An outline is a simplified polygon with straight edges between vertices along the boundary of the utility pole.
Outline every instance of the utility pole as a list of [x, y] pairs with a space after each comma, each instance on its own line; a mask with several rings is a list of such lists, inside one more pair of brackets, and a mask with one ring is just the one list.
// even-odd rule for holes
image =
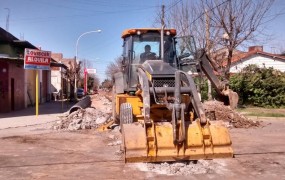
[[5, 9], [9, 12], [8, 13], [6, 17], [6, 31], [9, 32], [9, 21], [10, 13], [10, 9], [8, 8], [3, 8]]
[[162, 5], [162, 9], [161, 24], [161, 59], [164, 60], [164, 31], [165, 25], [164, 21], [165, 7], [166, 6]]
[[[206, 18], [206, 53], [209, 55], [211, 47], [210, 38], [210, 21], [209, 12], [208, 10], [204, 10], [207, 12], [205, 12]], [[208, 81], [208, 91], [207, 96], [208, 94], [208, 100], [212, 100], [212, 87], [211, 82], [208, 78], [207, 83]]]

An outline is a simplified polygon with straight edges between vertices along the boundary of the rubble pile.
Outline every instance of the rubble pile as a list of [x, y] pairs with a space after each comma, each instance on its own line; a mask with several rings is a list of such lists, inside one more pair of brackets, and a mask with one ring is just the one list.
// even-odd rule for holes
[[61, 118], [61, 120], [56, 122], [57, 123], [53, 125], [53, 129], [58, 130], [62, 129], [71, 130], [90, 129], [97, 128], [101, 125], [105, 123], [110, 117], [112, 115], [104, 113], [94, 108], [87, 108], [85, 109], [78, 109], [77, 111], [73, 112], [69, 115]]
[[226, 106], [222, 103], [224, 102], [214, 101], [207, 101], [203, 103], [206, 115], [211, 119], [222, 120], [226, 122], [229, 122], [229, 124], [236, 128], [243, 128], [258, 127], [262, 126], [261, 122], [259, 121], [254, 121], [247, 118], [241, 114], [235, 111], [228, 106]]
[[112, 111], [112, 103], [110, 98], [109, 100], [107, 96], [104, 96], [97, 94], [93, 96], [92, 99], [92, 106], [95, 107], [100, 110], [107, 113], [111, 113]]
[[85, 109], [80, 109], [80, 108], [73, 112], [69, 114], [68, 112], [64, 113], [60, 120], [55, 123], [52, 127], [53, 129], [58, 130], [73, 130], [88, 129], [92, 129], [97, 128], [104, 124], [108, 122], [111, 116], [111, 103], [108, 99], [103, 96], [96, 95], [91, 99], [94, 99], [93, 104], [89, 107]]
[[184, 176], [196, 174], [203, 174], [220, 173], [220, 171], [223, 171], [223, 163], [215, 160], [201, 160], [197, 161], [177, 162], [152, 163], [138, 163], [136, 164], [137, 168], [143, 171], [149, 171], [154, 172], [159, 174], [176, 175], [182, 175]]

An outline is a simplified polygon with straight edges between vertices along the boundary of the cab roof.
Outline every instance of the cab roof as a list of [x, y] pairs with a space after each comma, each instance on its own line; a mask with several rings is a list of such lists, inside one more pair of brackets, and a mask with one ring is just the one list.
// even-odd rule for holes
[[[128, 37], [128, 36], [140, 33], [140, 34], [144, 34], [150, 32], [159, 32], [160, 34], [161, 29], [159, 28], [134, 28], [132, 29], [128, 29], [124, 30], [121, 37], [124, 38]], [[169, 33], [171, 34], [169, 35], [175, 36], [176, 34], [176, 30], [174, 29], [164, 29], [164, 33], [170, 32]]]

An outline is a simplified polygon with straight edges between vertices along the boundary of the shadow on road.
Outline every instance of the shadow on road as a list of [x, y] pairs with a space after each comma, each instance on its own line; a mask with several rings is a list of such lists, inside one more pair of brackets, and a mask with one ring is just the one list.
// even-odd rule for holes
[[[39, 105], [39, 115], [45, 115], [54, 114], [63, 113], [67, 111], [75, 104], [74, 102], [64, 101], [52, 101], [50, 102], [44, 103]], [[28, 107], [28, 108], [16, 111], [14, 111], [7, 113], [0, 113], [0, 118], [18, 117], [21, 116], [31, 116], [36, 114], [36, 108], [35, 106], [33, 107]]]

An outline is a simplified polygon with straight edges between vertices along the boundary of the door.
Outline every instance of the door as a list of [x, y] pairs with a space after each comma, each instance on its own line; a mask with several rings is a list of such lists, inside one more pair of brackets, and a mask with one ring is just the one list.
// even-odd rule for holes
[[9, 100], [8, 95], [9, 94], [8, 89], [9, 89], [8, 87], [9, 83], [7, 82], [9, 81], [8, 76], [9, 68], [8, 63], [1, 61], [0, 62], [0, 112], [9, 112], [10, 110]]

